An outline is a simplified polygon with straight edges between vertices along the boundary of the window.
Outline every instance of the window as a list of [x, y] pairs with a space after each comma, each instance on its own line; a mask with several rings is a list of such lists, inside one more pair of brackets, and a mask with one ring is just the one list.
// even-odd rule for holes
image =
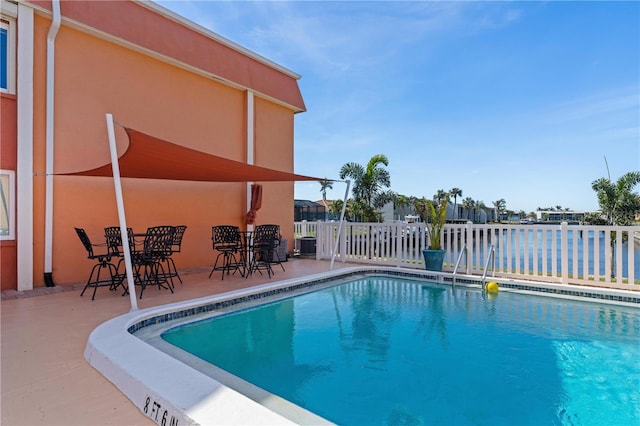
[[3, 16], [0, 20], [0, 92], [15, 94], [15, 77], [16, 48], [15, 25], [15, 21], [9, 18]]
[[8, 40], [8, 25], [2, 20], [0, 30], [0, 87], [6, 90], [7, 88], [8, 58], [7, 42]]
[[15, 172], [10, 170], [4, 170], [0, 169], [0, 240], [15, 240], [15, 216], [14, 212], [15, 206]]

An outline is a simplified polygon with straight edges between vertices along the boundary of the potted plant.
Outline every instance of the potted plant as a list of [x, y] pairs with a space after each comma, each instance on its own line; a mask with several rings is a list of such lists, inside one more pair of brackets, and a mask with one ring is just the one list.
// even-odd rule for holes
[[423, 250], [423, 255], [425, 262], [425, 269], [435, 271], [442, 271], [443, 263], [446, 250], [442, 250], [441, 239], [441, 233], [445, 223], [446, 223], [447, 209], [449, 201], [449, 194], [435, 202], [424, 198], [415, 202], [415, 207], [418, 214], [426, 225], [429, 236], [429, 249]]

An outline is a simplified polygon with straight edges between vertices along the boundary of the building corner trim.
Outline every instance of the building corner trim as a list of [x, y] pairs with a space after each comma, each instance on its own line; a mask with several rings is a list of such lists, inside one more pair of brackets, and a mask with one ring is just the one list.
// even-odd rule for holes
[[34, 103], [33, 92], [34, 36], [34, 9], [19, 2], [18, 6], [17, 27], [18, 40], [16, 61], [21, 70], [17, 75], [17, 157], [16, 184], [19, 194], [16, 205], [17, 224], [16, 229], [17, 261], [17, 291], [33, 289], [33, 238], [34, 218], [33, 195], [33, 113]]

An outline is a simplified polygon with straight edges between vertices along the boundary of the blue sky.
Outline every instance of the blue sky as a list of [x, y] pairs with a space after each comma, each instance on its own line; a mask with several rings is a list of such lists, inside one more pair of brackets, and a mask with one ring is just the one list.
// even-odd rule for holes
[[[308, 111], [295, 116], [295, 172], [303, 174], [337, 179], [342, 165], [350, 161], [365, 165], [374, 154], [387, 155], [393, 191], [405, 195], [432, 197], [440, 189], [461, 188], [464, 195], [491, 206], [493, 201], [504, 198], [508, 209], [519, 211], [559, 205], [578, 210], [599, 208], [590, 182], [607, 175], [605, 156], [613, 181], [625, 173], [640, 168], [640, 2], [596, 2], [411, 2], [157, 1], [161, 5], [214, 32], [301, 75], [299, 83]], [[322, 198], [319, 183], [295, 183], [295, 198], [317, 200]], [[330, 199], [344, 197], [344, 184], [336, 182], [327, 195]]]

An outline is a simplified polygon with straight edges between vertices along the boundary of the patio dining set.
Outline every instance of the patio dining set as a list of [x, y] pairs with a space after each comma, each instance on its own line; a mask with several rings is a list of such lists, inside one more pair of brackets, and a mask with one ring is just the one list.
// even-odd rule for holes
[[[135, 285], [141, 286], [140, 298], [148, 285], [156, 285], [160, 288], [169, 289], [173, 294], [175, 277], [182, 283], [172, 255], [181, 251], [182, 239], [187, 227], [184, 225], [174, 226], [165, 225], [150, 227], [143, 233], [134, 233], [133, 228], [127, 228], [127, 240], [130, 252]], [[98, 287], [108, 287], [112, 290], [117, 290], [122, 286], [124, 295], [128, 294], [128, 289], [125, 283], [126, 275], [124, 268], [124, 261], [123, 240], [121, 235], [120, 226], [104, 227], [105, 243], [93, 244], [83, 228], [74, 228], [87, 253], [89, 259], [96, 261], [90, 273], [89, 278], [81, 293], [81, 297], [88, 288], [93, 287], [92, 301]], [[100, 277], [103, 271], [109, 275]], [[101, 249], [101, 253], [95, 253], [97, 248]]]
[[[226, 275], [238, 273], [245, 278], [256, 272], [262, 273], [266, 271], [270, 279], [273, 274], [272, 264], [278, 264], [285, 271], [277, 249], [280, 243], [280, 225], [257, 225], [254, 231], [241, 231], [238, 226], [226, 225], [212, 226], [212, 247], [217, 253], [209, 278], [217, 271], [221, 271], [221, 279]], [[135, 233], [132, 228], [127, 228], [127, 240], [130, 251], [134, 284], [140, 286], [140, 299], [148, 285], [174, 292], [174, 277], [182, 284], [173, 256], [181, 251], [182, 241], [187, 225], [174, 226], [163, 225], [150, 227], [143, 233]], [[81, 293], [82, 297], [88, 288], [93, 288], [92, 300], [94, 300], [98, 287], [108, 287], [113, 291], [122, 290], [125, 296], [129, 291], [126, 281], [125, 261], [120, 226], [104, 227], [104, 242], [93, 244], [84, 228], [74, 228], [86, 251], [88, 259], [94, 261], [88, 280]]]
[[266, 271], [270, 279], [273, 274], [272, 264], [278, 264], [284, 270], [278, 248], [281, 242], [279, 225], [266, 224], [256, 226], [254, 231], [241, 231], [238, 226], [222, 225], [212, 227], [212, 240], [213, 250], [218, 252], [212, 269], [210, 273], [209, 278], [218, 270], [222, 271], [220, 278], [224, 279], [225, 271], [228, 276], [232, 271], [240, 273], [243, 277], [247, 277], [257, 271], [261, 274]]

